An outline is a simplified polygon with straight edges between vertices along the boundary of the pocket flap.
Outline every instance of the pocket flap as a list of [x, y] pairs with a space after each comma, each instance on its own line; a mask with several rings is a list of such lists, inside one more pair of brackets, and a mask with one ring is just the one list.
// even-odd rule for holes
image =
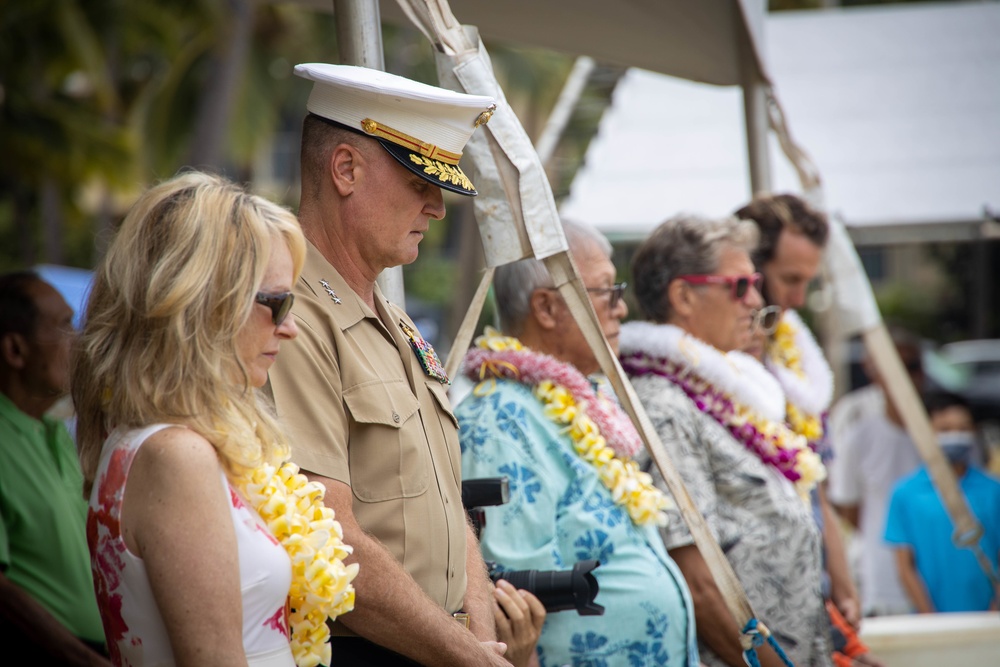
[[446, 390], [442, 384], [435, 381], [427, 381], [426, 385], [441, 409], [451, 420], [457, 429], [459, 427], [459, 423], [452, 410], [451, 403]]
[[418, 411], [420, 405], [405, 381], [385, 382], [375, 381], [347, 389], [344, 393], [344, 400], [355, 421], [359, 423], [378, 424], [400, 429], [404, 423]]

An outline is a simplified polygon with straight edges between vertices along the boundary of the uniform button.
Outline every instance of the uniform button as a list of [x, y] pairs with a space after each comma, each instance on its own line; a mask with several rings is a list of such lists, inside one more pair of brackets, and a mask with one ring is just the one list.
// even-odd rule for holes
[[392, 413], [392, 418], [395, 423], [399, 423], [400, 421], [400, 417], [398, 413], [394, 411]]

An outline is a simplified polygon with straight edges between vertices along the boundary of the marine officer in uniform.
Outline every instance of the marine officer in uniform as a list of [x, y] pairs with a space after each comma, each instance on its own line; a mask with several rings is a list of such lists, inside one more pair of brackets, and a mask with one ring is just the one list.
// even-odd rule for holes
[[492, 98], [456, 93], [364, 67], [306, 63], [295, 68], [296, 74], [313, 82], [302, 133], [300, 222], [309, 244], [305, 267], [294, 289], [300, 338], [270, 371], [270, 385], [278, 415], [289, 431], [293, 460], [313, 479], [326, 484], [326, 502], [334, 511], [354, 552], [348, 562], [359, 562], [355, 609], [332, 624], [333, 663], [375, 665], [505, 665], [504, 644], [496, 642], [492, 602], [493, 590], [461, 501], [461, 461], [456, 421], [446, 394], [449, 383], [440, 360], [407, 315], [383, 296], [375, 280], [383, 269], [413, 262], [430, 221], [445, 216], [442, 188], [468, 196], [477, 193], [457, 163], [475, 128], [488, 121], [495, 107]]

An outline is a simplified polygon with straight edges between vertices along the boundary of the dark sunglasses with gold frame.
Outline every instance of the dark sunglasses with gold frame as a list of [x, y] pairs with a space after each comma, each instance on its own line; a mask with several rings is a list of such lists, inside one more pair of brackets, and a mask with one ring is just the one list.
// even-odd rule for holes
[[608, 308], [614, 310], [623, 296], [628, 286], [627, 282], [614, 283], [611, 287], [596, 288], [586, 288], [588, 293], [597, 294], [609, 294]]

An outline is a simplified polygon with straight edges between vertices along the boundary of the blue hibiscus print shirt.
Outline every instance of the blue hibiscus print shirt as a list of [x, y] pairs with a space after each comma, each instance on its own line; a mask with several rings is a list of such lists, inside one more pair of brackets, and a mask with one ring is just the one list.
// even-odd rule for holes
[[601, 563], [593, 572], [600, 587], [595, 602], [606, 608], [603, 616], [581, 616], [574, 610], [549, 613], [537, 648], [542, 667], [629, 667], [662, 666], [695, 667], [699, 664], [691, 599], [684, 578], [666, 552], [656, 527], [636, 527], [625, 510], [615, 504], [593, 466], [576, 455], [570, 438], [542, 413], [542, 405], [525, 385], [507, 380], [489, 381], [467, 396], [455, 411], [460, 423], [463, 479], [507, 476], [511, 494], [508, 504], [485, 509], [486, 523], [481, 535], [483, 556], [502, 570], [569, 570], [579, 560], [596, 559]]

